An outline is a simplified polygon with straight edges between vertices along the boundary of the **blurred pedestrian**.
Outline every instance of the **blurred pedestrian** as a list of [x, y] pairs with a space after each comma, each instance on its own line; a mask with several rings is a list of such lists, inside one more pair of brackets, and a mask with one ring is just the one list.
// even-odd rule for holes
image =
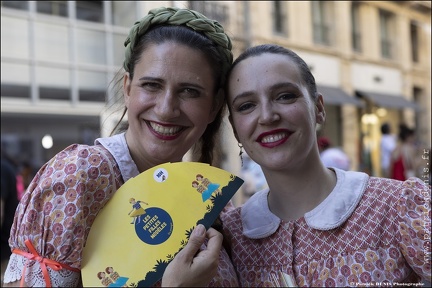
[[381, 176], [387, 178], [391, 177], [390, 176], [390, 169], [391, 155], [393, 151], [396, 147], [397, 141], [395, 135], [391, 134], [391, 127], [389, 123], [383, 123], [381, 127], [381, 132], [382, 134], [380, 143], [381, 169]]
[[22, 164], [17, 175], [17, 186], [18, 200], [21, 200], [22, 197], [27, 188], [30, 184], [35, 174], [32, 165], [28, 162], [26, 161], [22, 163]]
[[17, 192], [16, 185], [16, 171], [14, 165], [2, 151], [1, 156], [1, 180], [0, 215], [1, 216], [0, 223], [0, 230], [1, 264], [1, 284], [3, 281], [3, 277], [11, 252], [8, 243], [9, 236], [15, 213], [16, 208], [18, 204]]
[[350, 160], [346, 153], [342, 149], [338, 147], [333, 147], [330, 141], [327, 137], [322, 136], [318, 140], [318, 144], [320, 155], [322, 161], [326, 167], [333, 167], [341, 169], [346, 171], [350, 170]]
[[406, 124], [401, 124], [399, 127], [398, 142], [396, 146], [391, 155], [391, 178], [394, 179], [404, 181], [411, 177], [415, 177], [417, 168], [416, 161], [415, 134], [415, 130], [410, 128]]

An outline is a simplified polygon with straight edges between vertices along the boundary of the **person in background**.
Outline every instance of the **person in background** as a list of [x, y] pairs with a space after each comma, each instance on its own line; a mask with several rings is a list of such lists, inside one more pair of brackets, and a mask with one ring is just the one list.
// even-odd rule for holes
[[0, 206], [0, 225], [1, 269], [1, 281], [3, 281], [3, 275], [5, 271], [9, 257], [11, 254], [8, 243], [9, 236], [15, 213], [16, 208], [18, 204], [18, 201], [16, 185], [16, 172], [13, 164], [2, 150], [1, 153], [1, 175]]
[[430, 243], [430, 236], [431, 188], [417, 177], [404, 181], [369, 176], [365, 173], [326, 167], [320, 159], [316, 131], [316, 126], [325, 124], [326, 114], [324, 107], [325, 97], [317, 89], [314, 77], [305, 61], [292, 51], [281, 46], [266, 44], [247, 49], [234, 62], [227, 83], [229, 117], [236, 138], [251, 158], [260, 165], [266, 178], [269, 188], [255, 193], [244, 205], [231, 210], [222, 216], [226, 238], [231, 244], [232, 261], [237, 272], [241, 287], [329, 287], [368, 286], [383, 282], [387, 285], [416, 286], [431, 280]]
[[29, 162], [25, 161], [20, 165], [20, 167], [19, 172], [17, 176], [17, 181], [18, 199], [20, 200], [22, 197], [26, 189], [27, 189], [31, 182], [34, 176], [33, 168], [31, 164]]
[[396, 140], [395, 136], [391, 134], [391, 127], [389, 123], [383, 123], [381, 126], [381, 133], [382, 133], [381, 137], [380, 146], [381, 168], [381, 176], [386, 178], [390, 178], [390, 169], [391, 155], [393, 151], [396, 147]]
[[415, 141], [415, 131], [404, 124], [401, 124], [399, 127], [398, 142], [395, 148], [392, 152], [391, 157], [391, 173], [390, 178], [403, 181], [411, 177], [415, 177], [416, 175], [418, 158], [416, 154]]
[[327, 137], [322, 136], [318, 140], [318, 145], [320, 153], [321, 160], [326, 167], [333, 167], [341, 169], [346, 171], [350, 169], [350, 164], [351, 162], [349, 158], [346, 154], [342, 149], [337, 147], [333, 147], [330, 141]]
[[[161, 7], [149, 11], [148, 15], [134, 24], [125, 42], [125, 58], [123, 68], [114, 80], [124, 104], [123, 117], [127, 114], [128, 123], [126, 131], [116, 131], [114, 136], [96, 139], [94, 145], [73, 144], [57, 154], [38, 171], [18, 205], [9, 243], [12, 253], [5, 275], [5, 282], [9, 286], [38, 286], [75, 287], [82, 286], [80, 269], [83, 249], [92, 224], [97, 214], [126, 181], [155, 166], [168, 162], [180, 162], [192, 147], [199, 156], [198, 161], [212, 164], [219, 128], [223, 118], [225, 99], [223, 91], [226, 73], [232, 63], [231, 41], [220, 24], [193, 10]], [[155, 286], [238, 286], [237, 277], [226, 251], [222, 246], [222, 234], [211, 227], [207, 232], [203, 225], [197, 225], [187, 244], [169, 264], [162, 279]]]

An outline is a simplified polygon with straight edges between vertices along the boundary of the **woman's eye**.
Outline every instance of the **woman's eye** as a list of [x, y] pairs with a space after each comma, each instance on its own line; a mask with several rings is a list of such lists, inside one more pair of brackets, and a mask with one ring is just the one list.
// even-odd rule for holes
[[189, 97], [195, 98], [199, 96], [200, 96], [200, 92], [197, 90], [193, 88], [184, 88], [181, 92], [181, 94], [186, 96]]
[[143, 82], [141, 86], [151, 91], [155, 91], [159, 89], [162, 86], [158, 83], [152, 82], [145, 82], [144, 84]]
[[277, 100], [293, 100], [297, 98], [297, 95], [293, 93], [284, 93], [280, 94], [277, 98]]
[[255, 106], [251, 103], [246, 103], [242, 104], [237, 107], [237, 111], [241, 112], [244, 111], [248, 110], [253, 108]]

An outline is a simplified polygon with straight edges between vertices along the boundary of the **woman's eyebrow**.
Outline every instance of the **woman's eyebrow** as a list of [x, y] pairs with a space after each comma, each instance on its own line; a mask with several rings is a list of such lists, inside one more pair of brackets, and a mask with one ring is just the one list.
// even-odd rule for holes
[[274, 90], [282, 88], [291, 88], [299, 90], [299, 86], [297, 84], [290, 82], [280, 82], [282, 83], [277, 83], [269, 87], [271, 88], [268, 89], [273, 90]]
[[154, 81], [163, 82], [163, 79], [161, 78], [155, 77], [146, 76], [139, 78], [140, 81], [145, 80], [150, 81]]
[[[199, 84], [195, 83], [187, 82], [183, 82], [179, 83], [179, 86], [184, 87], [188, 86], [189, 87], [193, 87], [197, 89], [204, 90], [205, 90], [205, 88]], [[155, 77], [145, 76], [140, 78], [139, 77], [139, 81], [153, 81], [162, 83], [166, 83], [165, 82], [162, 78]]]
[[233, 101], [231, 102], [234, 103], [238, 100], [242, 98], [250, 96], [254, 94], [254, 91], [247, 91], [243, 92], [234, 97]]

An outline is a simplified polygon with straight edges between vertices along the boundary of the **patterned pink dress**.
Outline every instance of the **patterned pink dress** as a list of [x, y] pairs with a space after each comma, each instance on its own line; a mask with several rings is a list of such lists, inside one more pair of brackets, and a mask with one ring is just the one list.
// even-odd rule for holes
[[[131, 178], [137, 176], [139, 172], [129, 153], [124, 133], [110, 137], [97, 139], [93, 146], [75, 144], [68, 147], [59, 153], [39, 170], [30, 185], [17, 208], [9, 242], [10, 248], [28, 252], [28, 248], [25, 244], [25, 240], [30, 240], [37, 253], [44, 258], [50, 259], [77, 269], [81, 268], [82, 251], [91, 226], [99, 212], [123, 183]], [[4, 282], [8, 283], [20, 280], [25, 269], [25, 284], [30, 287], [40, 287], [47, 286], [39, 262], [17, 254], [12, 254], [4, 278]], [[219, 274], [213, 279], [211, 285], [218, 286], [238, 286], [237, 278], [229, 257], [224, 249], [221, 254], [219, 270]], [[48, 265], [47, 269], [53, 287], [77, 287], [80, 282], [80, 273], [64, 269], [56, 271]]]
[[371, 287], [395, 285], [399, 283], [419, 283], [419, 281], [431, 281], [431, 205], [431, 188], [415, 177], [403, 182], [389, 179], [370, 177], [364, 173], [335, 169], [337, 176], [337, 185], [331, 193], [322, 203], [299, 219], [292, 221], [283, 221], [270, 212], [267, 201], [268, 189], [256, 193], [243, 206], [229, 212], [223, 216], [225, 232], [232, 246], [232, 259], [242, 287], [258, 287], [281, 286], [283, 282], [282, 275], [301, 287], [329, 287], [366, 286]]

